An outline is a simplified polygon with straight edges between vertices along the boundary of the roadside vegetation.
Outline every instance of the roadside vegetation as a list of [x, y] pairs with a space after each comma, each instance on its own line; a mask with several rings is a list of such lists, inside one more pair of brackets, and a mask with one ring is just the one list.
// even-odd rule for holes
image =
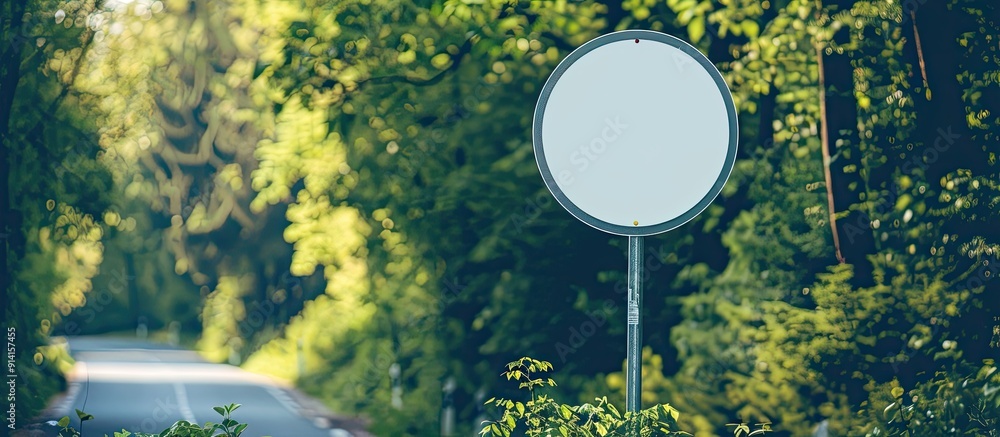
[[48, 345], [54, 336], [138, 331], [190, 340], [206, 357], [293, 382], [340, 413], [370, 417], [375, 435], [440, 435], [444, 410], [454, 411], [454, 433], [470, 436], [501, 417], [524, 418], [483, 404], [493, 395], [525, 404], [526, 393], [497, 379], [497, 370], [520, 355], [555, 363], [557, 386], [534, 387], [565, 406], [623, 404], [625, 242], [575, 222], [546, 192], [532, 153], [530, 128], [539, 89], [559, 61], [590, 38], [620, 29], [653, 29], [684, 37], [716, 63], [733, 93], [740, 121], [739, 155], [732, 176], [718, 199], [699, 217], [673, 232], [647, 239], [642, 405], [671, 405], [657, 417], [697, 436], [733, 434], [732, 424], [770, 423], [768, 436], [808, 435], [821, 427], [834, 435], [995, 435], [998, 426], [1000, 331], [1000, 73], [1000, 6], [990, 0], [627, 0], [622, 2], [483, 0], [163, 0], [10, 0], [0, 4], [0, 245], [5, 323], [16, 331], [16, 408], [20, 418], [33, 417], [59, 389], [67, 361]]

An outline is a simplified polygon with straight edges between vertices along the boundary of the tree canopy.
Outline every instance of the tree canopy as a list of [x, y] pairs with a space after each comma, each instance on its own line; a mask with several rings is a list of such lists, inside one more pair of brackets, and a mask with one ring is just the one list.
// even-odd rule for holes
[[459, 435], [478, 431], [488, 393], [516, 396], [516, 389], [497, 377], [504, 363], [526, 355], [557, 363], [560, 394], [586, 400], [623, 397], [625, 241], [579, 224], [554, 202], [540, 179], [531, 144], [532, 111], [542, 85], [559, 61], [590, 38], [621, 29], [653, 29], [686, 38], [719, 66], [737, 104], [741, 134], [736, 167], [720, 197], [701, 216], [674, 231], [648, 239], [643, 402], [676, 406], [681, 428], [700, 436], [728, 434], [733, 421], [771, 422], [776, 435], [807, 435], [821, 425], [836, 435], [977, 435], [1000, 429], [999, 357], [1000, 189], [1000, 10], [990, 1], [627, 0], [622, 2], [485, 0], [258, 0], [74, 1], [24, 0], [4, 4], [0, 74], [0, 213], [4, 213], [5, 317], [22, 338], [22, 367], [37, 384], [17, 400], [36, 412], [53, 391], [61, 360], [47, 343], [49, 336], [134, 330], [138, 323], [160, 331], [176, 321], [208, 358], [293, 381], [340, 412], [370, 417], [377, 435], [440, 435], [443, 407], [455, 408]]

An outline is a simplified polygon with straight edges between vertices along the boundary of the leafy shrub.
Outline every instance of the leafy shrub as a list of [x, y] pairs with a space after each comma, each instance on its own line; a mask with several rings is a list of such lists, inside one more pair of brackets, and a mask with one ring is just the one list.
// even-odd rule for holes
[[[241, 404], [230, 404], [226, 406], [219, 406], [212, 408], [222, 416], [223, 420], [219, 423], [208, 422], [203, 426], [186, 421], [179, 421], [160, 433], [156, 434], [138, 433], [132, 433], [124, 429], [120, 432], [115, 432], [113, 437], [240, 437], [248, 425], [240, 423], [230, 417], [232, 412], [239, 408]], [[57, 423], [61, 428], [59, 437], [80, 437], [84, 427], [83, 423], [95, 417], [82, 411], [76, 410], [77, 415], [81, 421], [81, 430], [78, 431], [70, 426], [70, 420], [68, 416], [61, 418]]]
[[554, 368], [549, 362], [524, 357], [506, 365], [507, 369], [503, 374], [507, 379], [519, 381], [519, 389], [525, 389], [531, 394], [528, 402], [491, 398], [485, 402], [503, 409], [499, 420], [485, 423], [479, 435], [509, 437], [519, 425], [526, 426], [525, 434], [529, 436], [542, 436], [555, 435], [581, 437], [654, 436], [670, 437], [690, 434], [676, 429], [679, 412], [668, 404], [662, 404], [637, 412], [622, 413], [604, 397], [596, 399], [596, 403], [571, 406], [559, 403], [547, 396], [537, 392], [540, 388], [556, 386], [555, 381], [550, 378], [536, 378], [538, 373], [550, 371]]
[[873, 393], [870, 401], [876, 405], [885, 405], [880, 414], [873, 418], [878, 425], [865, 434], [869, 437], [886, 436], [893, 437], [953, 435], [992, 437], [1000, 437], [1000, 375], [993, 359], [987, 359], [981, 368], [971, 373], [938, 371], [932, 380], [918, 385], [910, 390], [906, 390], [895, 380]]

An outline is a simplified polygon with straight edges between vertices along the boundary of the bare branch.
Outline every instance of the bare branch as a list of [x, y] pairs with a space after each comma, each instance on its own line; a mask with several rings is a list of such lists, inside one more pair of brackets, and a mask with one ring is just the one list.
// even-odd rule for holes
[[823, 162], [827, 199], [828, 214], [835, 250], [835, 254], [839, 263], [844, 264], [845, 260], [841, 254], [839, 237], [836, 225], [836, 220], [833, 188], [832, 183], [832, 176], [830, 168], [831, 159], [829, 147], [829, 141], [828, 124], [826, 110], [826, 89], [823, 59], [823, 50], [820, 43], [816, 43], [815, 48], [817, 59], [817, 63], [819, 83], [819, 94], [820, 124]]

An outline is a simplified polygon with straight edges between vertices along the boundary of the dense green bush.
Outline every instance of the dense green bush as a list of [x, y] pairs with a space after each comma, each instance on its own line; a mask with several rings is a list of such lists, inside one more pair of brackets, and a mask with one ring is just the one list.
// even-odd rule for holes
[[[596, 404], [586, 403], [578, 406], [562, 405], [552, 398], [536, 391], [542, 388], [557, 386], [552, 378], [537, 378], [538, 374], [554, 370], [550, 362], [524, 357], [507, 364], [503, 377], [520, 382], [518, 388], [529, 391], [530, 400], [523, 402], [507, 399], [491, 398], [485, 402], [501, 408], [502, 414], [498, 420], [485, 422], [479, 435], [508, 437], [520, 426], [525, 427], [525, 435], [529, 436], [620, 437], [630, 436], [659, 437], [692, 436], [687, 432], [678, 430], [679, 411], [667, 404], [659, 404], [640, 411], [623, 413], [604, 397], [596, 398]], [[770, 431], [768, 424], [759, 424], [760, 428], [751, 430], [750, 424], [729, 424], [735, 427], [733, 431], [736, 437], [763, 434]]]

